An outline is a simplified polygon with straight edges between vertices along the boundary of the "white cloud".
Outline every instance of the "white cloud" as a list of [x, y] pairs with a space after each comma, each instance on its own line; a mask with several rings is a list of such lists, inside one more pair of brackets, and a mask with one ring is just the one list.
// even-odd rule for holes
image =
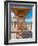
[[14, 17], [15, 15], [12, 11], [11, 13], [11, 17]]
[[25, 22], [32, 22], [32, 19], [25, 19]]

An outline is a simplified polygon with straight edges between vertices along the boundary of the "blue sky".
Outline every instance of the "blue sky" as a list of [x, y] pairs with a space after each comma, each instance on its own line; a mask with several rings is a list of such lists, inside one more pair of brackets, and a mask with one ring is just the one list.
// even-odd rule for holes
[[25, 18], [25, 21], [31, 23], [32, 21], [32, 11], [31, 9]]

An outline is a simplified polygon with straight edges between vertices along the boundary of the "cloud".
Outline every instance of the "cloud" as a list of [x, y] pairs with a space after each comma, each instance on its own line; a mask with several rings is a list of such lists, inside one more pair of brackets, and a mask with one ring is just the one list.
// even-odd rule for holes
[[32, 22], [32, 19], [25, 19], [25, 22], [30, 23]]

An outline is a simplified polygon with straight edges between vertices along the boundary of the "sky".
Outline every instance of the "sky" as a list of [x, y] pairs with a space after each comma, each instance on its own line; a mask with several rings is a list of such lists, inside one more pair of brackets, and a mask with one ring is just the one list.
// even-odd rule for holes
[[25, 21], [31, 23], [32, 21], [32, 11], [31, 9], [25, 18]]

